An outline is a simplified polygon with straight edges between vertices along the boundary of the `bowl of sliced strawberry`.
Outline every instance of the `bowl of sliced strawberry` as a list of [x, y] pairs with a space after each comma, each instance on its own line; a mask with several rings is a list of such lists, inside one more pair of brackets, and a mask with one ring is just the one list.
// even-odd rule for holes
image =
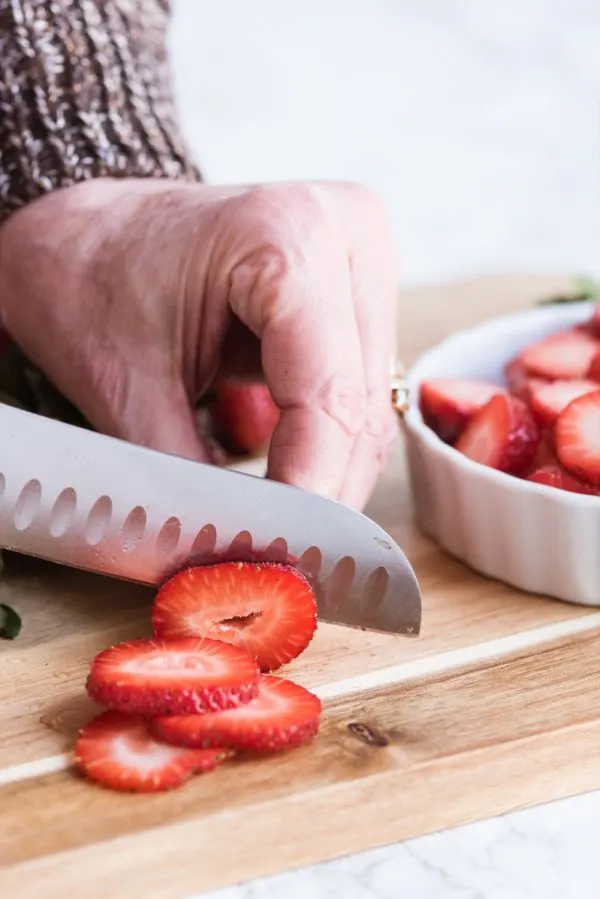
[[414, 400], [404, 419], [409, 470], [417, 520], [422, 529], [450, 553], [482, 573], [525, 590], [580, 604], [600, 605], [600, 323], [600, 306], [588, 301], [540, 307], [487, 322], [452, 336], [419, 358], [409, 374], [409, 389]]

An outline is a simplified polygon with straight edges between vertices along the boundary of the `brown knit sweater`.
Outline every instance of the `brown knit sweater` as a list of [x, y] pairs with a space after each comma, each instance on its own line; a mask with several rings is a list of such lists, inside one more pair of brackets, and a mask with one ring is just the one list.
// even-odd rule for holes
[[[151, 177], [196, 180], [200, 177], [189, 156], [176, 123], [166, 48], [170, 0], [0, 0], [0, 222], [25, 204], [57, 188], [98, 177]], [[0, 401], [11, 402], [37, 412], [77, 421], [77, 413], [22, 356], [16, 346], [0, 334]]]
[[169, 0], [0, 0], [0, 219], [31, 200], [56, 188], [100, 176], [158, 177], [196, 179], [198, 175], [189, 158], [175, 121], [166, 49]]

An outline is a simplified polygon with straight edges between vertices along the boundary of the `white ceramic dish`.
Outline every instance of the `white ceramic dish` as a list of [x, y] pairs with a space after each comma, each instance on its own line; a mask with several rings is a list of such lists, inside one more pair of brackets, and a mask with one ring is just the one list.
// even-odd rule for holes
[[522, 589], [579, 604], [600, 606], [600, 497], [578, 495], [518, 479], [475, 463], [444, 443], [424, 424], [417, 403], [419, 383], [434, 377], [457, 377], [480, 378], [503, 383], [503, 367], [520, 349], [547, 334], [586, 320], [591, 314], [590, 302], [543, 307], [496, 319], [455, 335], [420, 357], [407, 376], [413, 403], [404, 419], [410, 476], [418, 525], [450, 553], [478, 571]]

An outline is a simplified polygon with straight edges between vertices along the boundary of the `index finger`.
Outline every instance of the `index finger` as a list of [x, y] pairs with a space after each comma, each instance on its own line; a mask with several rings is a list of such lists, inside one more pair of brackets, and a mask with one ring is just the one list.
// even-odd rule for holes
[[[365, 419], [366, 397], [360, 342], [353, 309], [350, 274], [346, 249], [342, 239], [327, 222], [311, 193], [307, 199], [304, 188], [290, 197], [290, 223], [281, 213], [281, 197], [275, 218], [276, 228], [269, 241], [237, 267], [232, 277], [230, 302], [235, 313], [261, 338], [263, 372], [273, 397], [281, 411], [280, 421], [272, 437], [268, 463], [268, 477], [336, 499], [340, 494], [354, 443]], [[298, 220], [307, 222], [298, 240]]]

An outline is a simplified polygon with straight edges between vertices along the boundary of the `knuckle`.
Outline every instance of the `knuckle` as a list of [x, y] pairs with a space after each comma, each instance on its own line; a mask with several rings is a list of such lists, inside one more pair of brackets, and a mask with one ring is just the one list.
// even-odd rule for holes
[[384, 468], [389, 460], [395, 448], [399, 434], [399, 427], [398, 416], [390, 406], [388, 392], [377, 391], [369, 393], [369, 403], [366, 415], [364, 427], [361, 432], [370, 442], [378, 466], [380, 470]]
[[251, 329], [261, 331], [265, 324], [278, 310], [296, 264], [291, 248], [271, 239], [260, 243], [235, 266], [230, 275], [229, 299], [232, 309]]
[[390, 429], [391, 425], [390, 420], [394, 414], [390, 407], [390, 401], [388, 392], [380, 390], [370, 390], [367, 397], [367, 407], [364, 425], [364, 430], [369, 436], [382, 444], [386, 442], [390, 433]]
[[322, 232], [328, 226], [328, 211], [325, 195], [322, 189], [310, 183], [299, 183], [256, 187], [247, 193], [244, 200], [249, 215], [260, 236], [270, 241], [278, 240], [284, 243], [298, 246]]
[[367, 392], [347, 376], [337, 374], [330, 377], [320, 390], [318, 396], [319, 405], [326, 414], [339, 425], [342, 430], [350, 437], [355, 437], [364, 426], [367, 412]]
[[373, 187], [361, 182], [345, 182], [345, 187], [349, 195], [354, 201], [359, 206], [365, 211], [377, 217], [385, 217], [385, 208], [383, 200], [380, 194]]
[[322, 247], [327, 241], [328, 230], [327, 211], [317, 187], [308, 184], [263, 186], [254, 188], [243, 197], [243, 216], [245, 233], [250, 236], [248, 249], [236, 264], [230, 279], [232, 305], [239, 314], [243, 306], [254, 305], [254, 300], [260, 299], [262, 325], [280, 310], [284, 296], [288, 305], [296, 295], [302, 301], [307, 274], [310, 270], [316, 247]]

